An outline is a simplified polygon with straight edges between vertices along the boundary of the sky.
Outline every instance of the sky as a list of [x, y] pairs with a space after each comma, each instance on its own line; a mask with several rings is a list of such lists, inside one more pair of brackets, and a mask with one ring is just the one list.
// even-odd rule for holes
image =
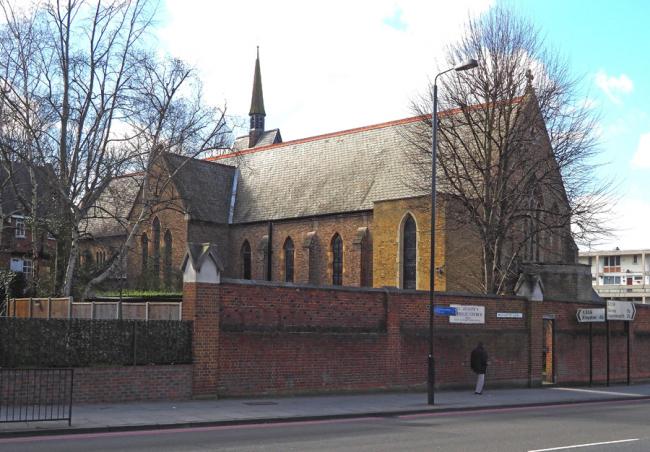
[[280, 128], [284, 141], [368, 125], [410, 116], [410, 101], [426, 93], [428, 81], [444, 67], [443, 50], [445, 45], [457, 39], [468, 17], [479, 15], [498, 4], [503, 4], [532, 21], [542, 32], [547, 46], [565, 57], [573, 74], [582, 78], [582, 94], [599, 116], [598, 131], [601, 153], [595, 163], [602, 164], [594, 175], [611, 181], [617, 199], [612, 204], [611, 226], [616, 230], [612, 238], [592, 245], [592, 249], [650, 249], [650, 59], [647, 54], [650, 38], [645, 31], [650, 14], [650, 2], [643, 0], [507, 0], [402, 1], [396, 0], [310, 2], [306, 1], [257, 1], [163, 0], [155, 32], [162, 51], [196, 66], [203, 81], [206, 100], [215, 105], [227, 107], [227, 113], [247, 125], [256, 49], [259, 45], [267, 129]]

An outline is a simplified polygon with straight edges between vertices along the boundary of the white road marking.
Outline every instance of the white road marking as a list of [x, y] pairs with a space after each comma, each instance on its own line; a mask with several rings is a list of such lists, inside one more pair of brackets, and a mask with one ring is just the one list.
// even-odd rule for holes
[[599, 394], [616, 395], [620, 396], [641, 397], [645, 396], [645, 394], [630, 393], [618, 392], [608, 391], [594, 390], [575, 388], [557, 387], [551, 389], [555, 390], [570, 391], [577, 392], [581, 392]]
[[542, 449], [530, 450], [527, 452], [544, 452], [562, 450], [578, 448], [589, 447], [604, 445], [623, 443], [630, 442], [638, 441], [640, 439], [628, 439], [612, 441], [591, 443], [585, 444], [581, 444], [566, 446], [550, 448]]

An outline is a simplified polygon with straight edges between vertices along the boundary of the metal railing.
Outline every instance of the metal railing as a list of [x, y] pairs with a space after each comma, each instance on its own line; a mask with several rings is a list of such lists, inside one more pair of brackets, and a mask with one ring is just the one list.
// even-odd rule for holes
[[67, 420], [71, 426], [73, 379], [73, 369], [0, 369], [0, 423], [48, 421], [58, 421]]

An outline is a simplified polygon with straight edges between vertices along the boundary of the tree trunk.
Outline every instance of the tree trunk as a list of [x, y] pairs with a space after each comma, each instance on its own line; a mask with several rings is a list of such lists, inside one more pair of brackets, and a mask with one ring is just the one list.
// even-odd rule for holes
[[99, 275], [89, 281], [84, 289], [81, 298], [82, 301], [88, 297], [92, 288], [102, 283], [118, 269], [122, 264], [127, 255], [128, 250], [130, 249], [139, 231], [143, 215], [141, 212], [141, 216], [129, 232], [126, 240], [120, 249], [117, 256], [113, 260], [108, 268]]
[[69, 258], [66, 269], [64, 280], [63, 291], [62, 295], [66, 297], [70, 297], [72, 290], [72, 284], [74, 273], [76, 269], [76, 265], [79, 249], [79, 234], [76, 228], [72, 228], [72, 235], [70, 247]]
[[32, 271], [31, 280], [29, 281], [30, 291], [33, 297], [36, 295], [37, 284], [39, 280], [40, 266], [40, 251], [39, 247], [41, 243], [40, 232], [38, 221], [38, 182], [36, 178], [34, 168], [30, 165], [29, 170], [32, 190], [30, 207], [32, 220], [31, 229], [31, 238], [32, 260]]

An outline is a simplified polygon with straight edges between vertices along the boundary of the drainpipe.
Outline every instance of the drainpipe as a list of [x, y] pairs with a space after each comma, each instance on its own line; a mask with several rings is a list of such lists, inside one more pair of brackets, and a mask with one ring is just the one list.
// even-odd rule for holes
[[268, 224], [268, 232], [267, 255], [267, 280], [272, 282], [272, 244], [273, 236], [272, 238], [273, 227], [273, 223], [269, 221]]

